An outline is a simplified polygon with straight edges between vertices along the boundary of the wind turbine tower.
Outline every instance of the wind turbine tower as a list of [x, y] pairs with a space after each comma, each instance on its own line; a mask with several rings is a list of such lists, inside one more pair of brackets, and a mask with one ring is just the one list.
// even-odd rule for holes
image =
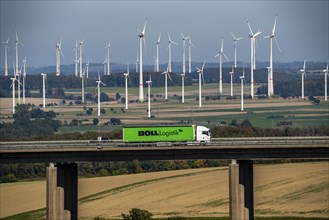
[[138, 69], [139, 61], [138, 52], [137, 55], [135, 64], [136, 68], [135, 66], [136, 73], [138, 73]]
[[281, 53], [281, 50], [277, 41], [275, 37], [276, 23], [277, 19], [277, 15], [276, 15], [273, 28], [271, 33], [270, 35], [263, 37], [265, 38], [269, 38], [270, 40], [270, 72], [270, 88], [269, 97], [274, 95], [273, 80], [273, 51], [272, 47], [273, 39], [275, 40], [277, 47], [280, 53]]
[[189, 36], [187, 37], [186, 38], [182, 32], [181, 33], [181, 34], [183, 42], [183, 74], [187, 73], [186, 72], [185, 59], [185, 49], [186, 45], [185, 47], [186, 43], [186, 40], [190, 38]]
[[177, 43], [171, 40], [171, 38], [169, 32], [166, 34], [168, 34], [168, 38], [169, 42], [168, 47], [168, 55], [169, 53], [168, 62], [168, 71], [171, 72], [172, 72], [171, 59], [171, 46], [172, 44], [176, 44], [177, 46]]
[[23, 44], [19, 41], [17, 32], [15, 32], [16, 38], [15, 43], [16, 55], [16, 59], [15, 72], [17, 76], [18, 86], [18, 103], [20, 104], [20, 79], [18, 67], [18, 44], [21, 44], [23, 47]]
[[327, 101], [327, 84], [328, 70], [328, 63], [327, 66], [325, 70], [322, 71], [325, 73], [325, 101]]
[[23, 104], [25, 104], [25, 89], [26, 75], [26, 57], [23, 61]]
[[86, 64], [86, 78], [89, 78], [89, 58], [88, 61]]
[[12, 78], [11, 77], [12, 82], [11, 86], [12, 90], [12, 111], [14, 115], [15, 113], [15, 108], [16, 104], [15, 97], [15, 81], [17, 80], [15, 76]]
[[306, 60], [304, 60], [304, 62], [303, 69], [300, 70], [302, 77], [302, 99], [304, 99], [304, 77], [306, 74], [305, 65], [306, 67]]
[[62, 52], [61, 47], [62, 39], [59, 39], [56, 45], [56, 76], [59, 76], [60, 74], [60, 56], [61, 54], [64, 58], [64, 56]]
[[127, 111], [128, 107], [128, 85], [129, 69], [129, 63], [127, 66], [127, 72], [123, 74], [125, 78], [125, 108]]
[[251, 97], [254, 98], [254, 83], [253, 70], [256, 69], [255, 49], [255, 44], [256, 44], [255, 40], [258, 35], [262, 33], [262, 32], [263, 31], [259, 30], [254, 34], [252, 30], [248, 20], [246, 18], [246, 21], [250, 31], [249, 36], [251, 44]]
[[78, 44], [76, 41], [75, 49], [74, 47], [72, 51], [75, 51], [75, 61], [74, 59], [75, 65], [75, 76], [78, 77], [78, 65], [79, 61], [78, 56]]
[[150, 105], [151, 99], [150, 92], [151, 94], [150, 86], [152, 82], [151, 79], [151, 74], [148, 82], [147, 80], [146, 82], [148, 85], [148, 116], [150, 119], [151, 115], [151, 106]]
[[244, 68], [243, 71], [243, 75], [239, 77], [241, 81], [241, 111], [245, 110], [244, 109], [244, 96], [243, 85], [245, 81]]
[[5, 59], [5, 64], [4, 64], [5, 66], [4, 71], [4, 75], [7, 76], [8, 76], [8, 50], [9, 36], [7, 40], [7, 41], [1, 43], [3, 43], [5, 47], [4, 46], [5, 51], [5, 55], [4, 53]]
[[233, 36], [234, 44], [234, 68], [237, 68], [237, 42], [242, 39], [244, 38], [242, 37], [236, 38], [232, 32], [231, 31], [232, 38]]
[[230, 80], [231, 90], [231, 97], [233, 97], [233, 80], [234, 68], [232, 65], [232, 70], [233, 71], [229, 72], [230, 76]]
[[101, 81], [100, 76], [98, 72], [98, 81], [96, 81], [97, 85], [98, 94], [97, 98], [98, 96], [98, 116], [100, 116], [101, 115], [100, 110], [100, 84], [105, 85], [103, 86], [107, 86]]
[[111, 40], [108, 45], [105, 47], [107, 50], [107, 57], [106, 61], [107, 67], [107, 75], [110, 75], [110, 56], [111, 44]]
[[[159, 48], [161, 36], [161, 32], [160, 31], [158, 38], [159, 39], [155, 42], [156, 44], [156, 61], [155, 65], [156, 63], [155, 67], [156, 65], [155, 69], [155, 72], [159, 72]], [[137, 59], [138, 61], [138, 56]]]
[[84, 89], [85, 85], [84, 86], [85, 80], [85, 68], [82, 74], [81, 80], [82, 84], [82, 92], [81, 97], [82, 95], [82, 101], [80, 102], [85, 103], [85, 93]]
[[165, 76], [165, 100], [167, 100], [168, 99], [167, 94], [167, 78], [169, 75], [169, 78], [172, 82], [172, 80], [169, 73], [169, 65], [168, 63], [167, 70], [160, 74], [166, 75]]
[[268, 71], [268, 97], [270, 97], [271, 93], [270, 95], [271, 89], [271, 79], [270, 81], [271, 76], [270, 78], [271, 68], [270, 67], [266, 67]]
[[205, 62], [204, 62], [202, 67], [201, 69], [197, 68], [197, 72], [199, 75], [199, 107], [202, 107], [201, 92], [202, 92], [201, 89], [201, 77], [204, 84], [204, 78], [203, 73]]
[[214, 56], [217, 57], [219, 56], [220, 60], [220, 66], [219, 81], [219, 94], [222, 94], [222, 56], [224, 56], [225, 57], [227, 61], [229, 61], [225, 54], [223, 50], [223, 40], [222, 38], [221, 47], [221, 48], [218, 54]]
[[140, 57], [140, 61], [139, 80], [139, 102], [144, 102], [143, 82], [143, 55], [142, 51], [143, 45], [143, 40], [145, 46], [145, 32], [146, 24], [147, 20], [145, 20], [143, 29], [141, 32], [138, 28], [139, 34], [138, 36], [140, 40], [139, 44], [140, 48], [139, 54], [140, 52], [139, 59]]
[[43, 108], [47, 107], [46, 106], [45, 101], [45, 91], [46, 83], [47, 75], [43, 73], [41, 73], [41, 74], [43, 78]]
[[83, 44], [84, 40], [80, 41], [79, 42], [79, 53], [80, 51], [79, 56], [80, 54], [79, 61], [79, 66], [80, 66], [79, 68], [79, 73], [81, 78], [82, 76], [82, 62], [83, 62], [82, 58], [83, 48]]
[[192, 70], [191, 61], [192, 63], [191, 58], [191, 49], [192, 45], [194, 47], [196, 46], [192, 44], [191, 37], [189, 37], [189, 46], [188, 44], [189, 48], [188, 46], [189, 56], [189, 72], [190, 74]]

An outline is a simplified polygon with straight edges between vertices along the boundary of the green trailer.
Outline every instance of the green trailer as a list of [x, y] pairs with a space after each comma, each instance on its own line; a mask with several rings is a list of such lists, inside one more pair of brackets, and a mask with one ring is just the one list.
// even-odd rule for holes
[[165, 142], [195, 142], [193, 141], [202, 142], [210, 142], [210, 131], [207, 127], [192, 125], [187, 126], [156, 126], [134, 127], [123, 127], [123, 141], [126, 143], [144, 143]]

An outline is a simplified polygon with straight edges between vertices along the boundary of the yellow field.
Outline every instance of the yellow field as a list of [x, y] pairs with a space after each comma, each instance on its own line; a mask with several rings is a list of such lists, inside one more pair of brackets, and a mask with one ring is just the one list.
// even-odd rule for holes
[[[79, 219], [90, 219], [95, 216], [112, 217], [117, 217], [135, 207], [150, 210], [156, 217], [181, 216], [228, 216], [228, 168], [208, 168], [206, 169], [196, 169], [129, 175], [84, 179], [79, 179], [79, 198], [108, 190], [100, 199], [94, 198], [88, 201], [81, 201], [79, 205]], [[315, 217], [329, 217], [329, 162], [286, 164], [274, 165], [255, 165], [254, 171], [255, 205], [256, 216], [292, 216]], [[0, 218], [3, 217], [44, 207], [46, 202], [45, 191], [45, 181], [0, 184]], [[121, 186], [120, 190], [114, 189]]]

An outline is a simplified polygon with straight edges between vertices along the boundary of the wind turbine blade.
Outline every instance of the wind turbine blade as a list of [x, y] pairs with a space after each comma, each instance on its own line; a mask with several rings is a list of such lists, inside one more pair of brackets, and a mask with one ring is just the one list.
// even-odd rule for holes
[[172, 42], [173, 44], [177, 45], [179, 44], [173, 41]]
[[242, 37], [238, 38], [235, 40], [238, 41], [244, 38]]
[[204, 76], [203, 71], [201, 71], [201, 73], [203, 85], [205, 85]]
[[159, 34], [157, 43], [160, 43], [161, 35], [161, 31]]
[[229, 63], [229, 60], [225, 54], [224, 52], [223, 54], [224, 56]]
[[146, 24], [147, 22], [147, 17], [145, 20], [143, 29], [142, 34], [145, 35]]
[[274, 37], [277, 47], [280, 53], [282, 53], [281, 49], [280, 48], [276, 38]]
[[233, 36], [234, 41], [238, 41], [237, 40], [233, 33], [231, 31], [232, 38]]
[[275, 17], [274, 25], [272, 31], [272, 35], [275, 35], [276, 24], [277, 18], [277, 14]]
[[219, 53], [213, 57], [215, 57], [215, 58], [219, 56], [221, 54]]
[[304, 62], [303, 69], [305, 73], [306, 60], [304, 60]]
[[247, 24], [250, 30], [250, 32], [253, 36], [254, 35], [250, 25], [248, 19], [246, 19]]
[[170, 72], [167, 73], [170, 80], [171, 82], [172, 80], [172, 79], [169, 73]]
[[223, 42], [224, 40], [222, 38], [221, 45], [221, 50], [219, 51], [223, 52]]
[[205, 65], [205, 61], [204, 60], [202, 67], [201, 71], [202, 69], [202, 73]]
[[167, 32], [169, 41], [170, 44], [171, 42], [171, 38], [169, 32]]

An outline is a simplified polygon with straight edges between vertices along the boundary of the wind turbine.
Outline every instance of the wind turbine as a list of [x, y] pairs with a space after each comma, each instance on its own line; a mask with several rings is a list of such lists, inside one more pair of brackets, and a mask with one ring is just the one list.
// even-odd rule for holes
[[43, 73], [41, 73], [41, 74], [43, 78], [43, 108], [45, 108], [46, 107], [45, 102], [45, 89], [46, 85], [47, 75]]
[[129, 64], [127, 64], [127, 72], [123, 74], [125, 78], [125, 109], [128, 109], [128, 85], [129, 69]]
[[182, 75], [181, 73], [182, 81], [182, 103], [186, 102], [185, 101], [185, 97], [184, 99], [185, 93], [184, 87], [185, 73], [183, 73]]
[[233, 71], [229, 72], [230, 76], [230, 81], [231, 83], [230, 82], [231, 86], [231, 97], [233, 97], [233, 78], [234, 70], [234, 66], [232, 66], [232, 70]]
[[227, 61], [229, 61], [225, 54], [223, 50], [223, 40], [222, 38], [221, 44], [221, 48], [218, 54], [214, 56], [217, 57], [219, 56], [220, 60], [220, 67], [219, 82], [219, 94], [222, 94], [222, 56], [224, 56], [225, 57]]
[[302, 99], [304, 99], [304, 76], [306, 76], [306, 72], [305, 68], [306, 64], [306, 60], [304, 60], [304, 62], [303, 69], [300, 69], [300, 70], [302, 77]]
[[189, 48], [188, 46], [189, 56], [189, 72], [190, 74], [192, 69], [191, 66], [191, 50], [192, 46], [195, 47], [195, 45], [193, 45], [191, 41], [191, 37], [189, 37], [189, 46], [188, 44]]
[[243, 70], [243, 75], [239, 77], [241, 81], [241, 111], [245, 110], [244, 109], [244, 97], [243, 84], [245, 83], [245, 79], [244, 68]]
[[84, 89], [85, 85], [84, 86], [85, 80], [85, 70], [86, 70], [84, 67], [84, 71], [83, 71], [81, 79], [82, 83], [82, 96], [81, 94], [82, 98], [82, 101], [80, 102], [85, 103], [85, 93]]
[[150, 93], [151, 93], [150, 88], [151, 82], [152, 84], [151, 78], [151, 74], [148, 82], [147, 80], [146, 82], [148, 85], [148, 116], [150, 119], [151, 115], [151, 108], [150, 104], [151, 100]]
[[7, 76], [8, 76], [8, 50], [9, 36], [7, 40], [8, 41], [1, 42], [3, 43], [5, 47], [4, 46], [5, 52], [5, 62], [4, 75]]
[[138, 36], [140, 40], [139, 44], [140, 42], [140, 56], [139, 54], [140, 61], [139, 80], [139, 102], [143, 102], [144, 100], [143, 83], [143, 55], [142, 51], [143, 45], [143, 40], [145, 46], [145, 32], [146, 24], [147, 20], [145, 20], [143, 29], [141, 32], [138, 28], [139, 34]]
[[57, 43], [56, 46], [56, 76], [59, 76], [60, 74], [60, 56], [61, 54], [64, 59], [64, 56], [62, 52], [61, 47], [62, 39], [60, 38]]
[[155, 65], [156, 63], [155, 68], [155, 72], [159, 72], [159, 48], [161, 36], [161, 32], [160, 31], [158, 38], [159, 39], [155, 42], [156, 44], [156, 60]]
[[199, 75], [199, 107], [202, 107], [201, 96], [201, 77], [204, 84], [204, 79], [203, 72], [205, 63], [204, 61], [202, 68], [200, 69], [197, 67], [196, 66], [197, 72]]
[[89, 78], [89, 58], [88, 61], [86, 64], [86, 78]]
[[76, 40], [76, 42], [75, 49], [74, 47], [72, 51], [75, 51], [75, 61], [74, 59], [75, 65], [75, 76], [78, 77], [78, 65], [79, 61], [78, 56], [78, 44]]
[[233, 36], [234, 44], [234, 68], [237, 68], [237, 58], [236, 60], [237, 54], [237, 42], [242, 39], [244, 38], [242, 37], [236, 38], [232, 32], [231, 31], [232, 38]]
[[100, 84], [105, 85], [103, 86], [107, 86], [101, 81], [100, 76], [98, 71], [98, 81], [96, 81], [97, 85], [98, 95], [98, 116], [100, 116], [101, 115], [100, 110]]
[[185, 47], [186, 41], [186, 40], [190, 38], [189, 36], [187, 37], [186, 38], [182, 32], [181, 33], [181, 34], [183, 42], [183, 74], [187, 73], [186, 72], [185, 67], [186, 69], [185, 62], [185, 49], [186, 45]]
[[23, 104], [25, 104], [25, 89], [26, 75], [26, 58], [22, 61], [23, 63]]
[[106, 61], [107, 65], [107, 75], [110, 75], [110, 55], [111, 45], [111, 41], [109, 41], [109, 44], [105, 47], [107, 50], [107, 57]]
[[83, 44], [84, 40], [80, 41], [79, 42], [79, 53], [80, 51], [79, 56], [80, 54], [79, 61], [79, 66], [80, 64], [79, 72], [81, 78], [82, 76], [82, 62], [83, 62], [82, 58], [83, 48]]
[[15, 114], [15, 108], [16, 104], [15, 97], [15, 81], [17, 81], [16, 77], [14, 76], [13, 78], [9, 78], [12, 80], [12, 84], [11, 84], [10, 88], [12, 88], [12, 106], [13, 114]]
[[256, 69], [255, 49], [255, 44], [256, 44], [255, 40], [258, 35], [262, 33], [262, 32], [263, 31], [259, 30], [254, 34], [249, 23], [248, 19], [246, 19], [247, 24], [250, 30], [249, 36], [251, 44], [251, 97], [254, 98], [254, 83], [253, 70]]
[[18, 66], [18, 44], [21, 44], [23, 47], [23, 44], [19, 41], [17, 32], [15, 31], [16, 38], [15, 43], [16, 54], [16, 58], [15, 73], [17, 74], [18, 86], [18, 102], [20, 105], [20, 83], [21, 85], [20, 80]]
[[275, 37], [275, 31], [276, 27], [277, 15], [276, 15], [273, 28], [271, 33], [270, 34], [270, 35], [263, 37], [265, 38], [269, 38], [270, 40], [270, 88], [269, 97], [273, 95], [274, 95], [273, 80], [273, 57], [272, 52], [273, 54], [272, 47], [273, 39], [275, 39], [276, 44], [279, 51], [281, 54], [281, 50], [278, 43], [276, 38]]
[[177, 46], [177, 43], [171, 40], [171, 38], [169, 32], [167, 32], [168, 36], [169, 43], [168, 46], [168, 51], [169, 55], [168, 62], [168, 71], [171, 72], [172, 72], [171, 63], [171, 46], [172, 44], [176, 44]]
[[328, 63], [327, 66], [325, 70], [322, 71], [325, 73], [325, 101], [327, 101], [327, 84], [328, 70]]
[[165, 100], [169, 99], [167, 97], [167, 78], [169, 75], [169, 79], [172, 81], [171, 77], [169, 73], [169, 65], [168, 63], [167, 70], [160, 74], [166, 75], [165, 76]]
[[266, 67], [268, 71], [268, 97], [270, 97], [271, 89], [271, 85], [272, 87], [271, 82], [270, 77], [271, 79], [270, 75], [271, 71], [271, 67]]

